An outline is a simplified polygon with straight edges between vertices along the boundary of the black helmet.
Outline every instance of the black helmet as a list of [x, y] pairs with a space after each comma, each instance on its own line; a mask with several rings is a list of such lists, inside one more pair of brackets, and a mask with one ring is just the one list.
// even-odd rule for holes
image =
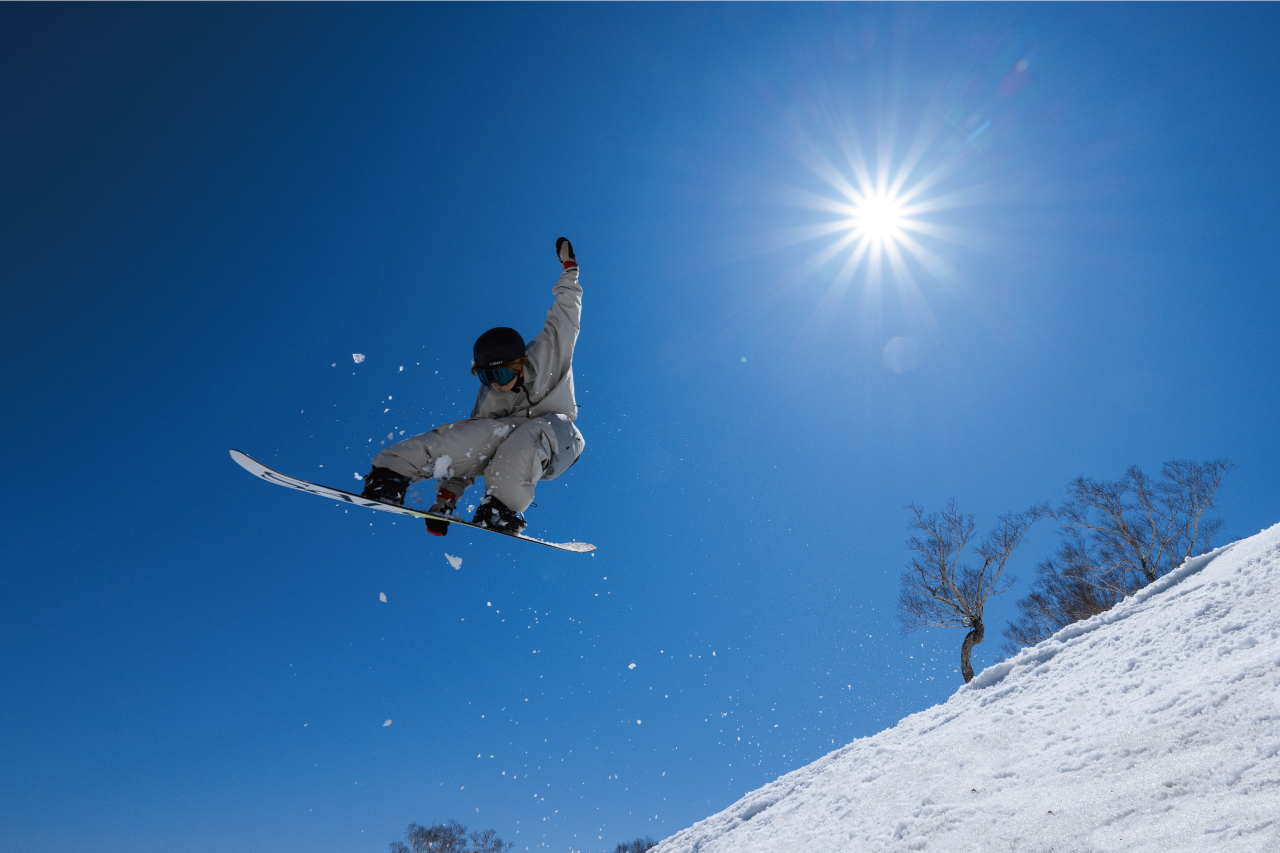
[[526, 347], [523, 339], [517, 331], [508, 327], [497, 327], [484, 332], [476, 341], [473, 348], [473, 358], [476, 368], [494, 368], [524, 356]]

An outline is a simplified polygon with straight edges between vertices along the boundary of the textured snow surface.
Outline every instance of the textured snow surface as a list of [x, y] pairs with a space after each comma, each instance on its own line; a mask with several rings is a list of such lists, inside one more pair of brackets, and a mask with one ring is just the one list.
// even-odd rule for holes
[[906, 718], [894, 728], [857, 741], [748, 795], [729, 808], [663, 841], [652, 853], [702, 853], [792, 851], [1022, 851], [1048, 853], [1139, 851], [1280, 851], [1280, 531], [1280, 525], [1196, 559], [1101, 615], [1065, 628], [1052, 638], [984, 671], [943, 704]]

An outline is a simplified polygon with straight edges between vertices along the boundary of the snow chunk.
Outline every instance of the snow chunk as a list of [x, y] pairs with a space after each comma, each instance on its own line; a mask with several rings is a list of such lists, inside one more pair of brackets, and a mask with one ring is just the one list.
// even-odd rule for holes
[[453, 460], [451, 456], [446, 454], [435, 460], [432, 477], [436, 479], [447, 477], [449, 476], [449, 470]]
[[629, 664], [628, 669], [634, 670], [636, 668], [636, 664], [634, 662]]
[[384, 603], [388, 602], [387, 601], [387, 598], [385, 592], [380, 592], [379, 595], [379, 600]]
[[358, 364], [363, 362], [365, 359], [365, 355], [358, 353], [353, 353], [352, 355], [354, 363]]
[[383, 723], [383, 727], [387, 727], [391, 725], [392, 723], [392, 719], [388, 719]]
[[462, 557], [456, 557], [446, 553], [445, 555], [448, 562], [455, 570], [459, 570], [463, 561]]
[[358, 473], [354, 473], [354, 478], [358, 480], [364, 480], [363, 476]]

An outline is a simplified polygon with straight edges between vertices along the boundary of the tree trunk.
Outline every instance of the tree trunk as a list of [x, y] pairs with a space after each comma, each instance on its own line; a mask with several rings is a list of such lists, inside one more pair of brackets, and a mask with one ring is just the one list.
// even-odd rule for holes
[[970, 660], [972, 648], [976, 645], [982, 643], [984, 638], [984, 628], [982, 622], [979, 620], [974, 622], [971, 629], [966, 636], [962, 644], [961, 655], [961, 668], [965, 683], [969, 683], [975, 677], [972, 669]]

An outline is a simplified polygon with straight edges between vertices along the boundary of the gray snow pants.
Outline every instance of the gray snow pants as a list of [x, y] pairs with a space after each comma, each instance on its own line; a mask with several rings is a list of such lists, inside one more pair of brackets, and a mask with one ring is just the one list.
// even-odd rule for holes
[[585, 446], [583, 437], [571, 420], [561, 414], [549, 414], [533, 418], [515, 417], [470, 419], [447, 424], [397, 443], [379, 453], [373, 460], [373, 466], [387, 468], [414, 481], [439, 478], [438, 488], [444, 488], [459, 496], [479, 477], [484, 477], [486, 493], [495, 497], [514, 511], [522, 512], [533, 502], [536, 482], [556, 478], [575, 462]]

